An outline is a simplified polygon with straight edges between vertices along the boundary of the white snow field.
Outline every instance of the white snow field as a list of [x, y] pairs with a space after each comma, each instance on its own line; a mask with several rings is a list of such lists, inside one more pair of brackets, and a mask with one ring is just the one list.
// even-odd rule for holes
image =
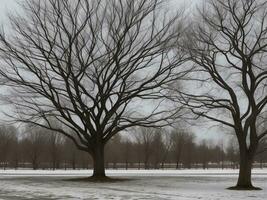
[[253, 179], [254, 185], [264, 189], [260, 191], [236, 191], [226, 190], [225, 188], [235, 185], [237, 178], [237, 170], [126, 170], [107, 170], [107, 176], [125, 179], [125, 181], [105, 183], [97, 183], [69, 180], [71, 179], [85, 177], [89, 176], [92, 172], [91, 170], [78, 170], [74, 171], [70, 170], [66, 171], [60, 170], [54, 171], [34, 170], [7, 170], [5, 171], [0, 171], [0, 199], [23, 200], [29, 199], [40, 200], [52, 199], [73, 200], [85, 199], [92, 200], [147, 200], [151, 199], [156, 200], [224, 200], [262, 200], [267, 199], [267, 170], [253, 170]]

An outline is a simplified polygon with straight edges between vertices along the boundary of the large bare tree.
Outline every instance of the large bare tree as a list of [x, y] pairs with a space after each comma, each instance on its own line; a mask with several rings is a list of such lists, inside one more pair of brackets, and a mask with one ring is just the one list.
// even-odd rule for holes
[[199, 9], [199, 13], [196, 23], [192, 23], [186, 44], [186, 48], [195, 67], [194, 71], [190, 77], [193, 84], [188, 83], [187, 91], [181, 92], [179, 98], [183, 104], [187, 106], [191, 111], [199, 117], [203, 117], [233, 129], [238, 140], [240, 156], [240, 165], [238, 181], [236, 186], [230, 189], [258, 189], [252, 186], [251, 177], [251, 171], [254, 158], [259, 143], [267, 134], [267, 130], [262, 125], [265, 119], [263, 114], [266, 110], [267, 98], [266, 92], [267, 68], [267, 2], [258, 0], [211, 0], [204, 3], [203, 9]]
[[[2, 30], [0, 36], [1, 74], [10, 92], [8, 98], [11, 105], [15, 107], [16, 114], [12, 113], [11, 116], [22, 122], [32, 123], [61, 133], [71, 139], [79, 149], [88, 152], [94, 159], [94, 171], [93, 176], [98, 178], [105, 177], [104, 162], [104, 145], [117, 133], [134, 126], [159, 126], [166, 125], [171, 117], [176, 115], [163, 98], [163, 91], [160, 86], [180, 77], [185, 73], [173, 73], [184, 60], [184, 56], [180, 50], [178, 58], [171, 49], [179, 41], [182, 29], [180, 25], [178, 14], [170, 16], [163, 8], [168, 4], [163, 0], [112, 0], [108, 1], [90, 0], [25, 0], [22, 13], [10, 17], [11, 28], [6, 31]], [[63, 124], [61, 128], [52, 126], [54, 121]]]

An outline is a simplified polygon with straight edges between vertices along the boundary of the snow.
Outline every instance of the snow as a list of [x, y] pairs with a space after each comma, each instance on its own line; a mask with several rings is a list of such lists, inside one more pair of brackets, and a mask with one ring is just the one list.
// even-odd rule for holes
[[121, 178], [126, 180], [120, 182], [104, 183], [98, 183], [69, 181], [73, 178], [89, 176], [93, 172], [90, 170], [70, 170], [66, 171], [62, 170], [51, 171], [39, 170], [10, 170], [0, 171], [0, 199], [59, 199], [70, 200], [82, 199], [95, 200], [99, 199], [128, 200], [150, 199], [157, 200], [192, 200], [196, 199], [211, 200], [242, 200], [261, 200], [266, 198], [267, 194], [267, 170], [254, 169], [253, 172], [253, 181], [255, 186], [262, 187], [262, 191], [235, 191], [227, 190], [224, 188], [235, 185], [237, 178], [238, 170], [126, 170], [107, 170], [107, 175]]

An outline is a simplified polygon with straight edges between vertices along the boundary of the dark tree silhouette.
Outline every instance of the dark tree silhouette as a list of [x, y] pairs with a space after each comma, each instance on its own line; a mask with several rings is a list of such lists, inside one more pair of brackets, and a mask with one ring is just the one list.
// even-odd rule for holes
[[266, 110], [267, 98], [266, 82], [267, 76], [266, 60], [267, 52], [267, 26], [266, 22], [267, 8], [267, 2], [255, 0], [212, 0], [205, 3], [204, 9], [199, 9], [199, 13], [196, 24], [192, 24], [191, 32], [189, 32], [186, 47], [190, 56], [190, 60], [195, 66], [195, 71], [190, 75], [197, 87], [192, 94], [189, 91], [181, 92], [179, 98], [191, 111], [199, 117], [203, 117], [217, 122], [234, 129], [239, 144], [240, 160], [240, 167], [238, 181], [236, 186], [231, 189], [257, 189], [252, 186], [251, 179], [251, 169], [255, 154], [259, 143], [267, 134], [267, 130], [261, 128], [264, 120], [263, 114]]
[[[88, 152], [94, 160], [94, 177], [99, 178], [105, 177], [104, 161], [104, 145], [117, 133], [134, 126], [162, 126], [168, 124], [170, 118], [176, 115], [173, 109], [169, 109], [163, 96], [164, 92], [160, 86], [169, 83], [173, 80], [183, 76], [185, 72], [174, 73], [184, 59], [183, 52], [177, 57], [172, 50], [173, 45], [179, 42], [182, 29], [178, 14], [171, 16], [164, 11], [164, 0], [138, 0], [134, 1], [112, 0], [108, 1], [86, 0], [52, 0], [42, 1], [26, 0], [23, 15], [10, 16], [11, 28], [8, 33], [3, 30], [0, 35], [1, 71], [2, 78], [11, 91], [8, 97], [9, 103], [15, 107], [16, 114], [11, 114], [11, 116], [22, 122], [30, 123], [53, 130], [64, 135], [72, 140], [79, 149]], [[62, 124], [61, 128], [53, 126], [52, 121]]]

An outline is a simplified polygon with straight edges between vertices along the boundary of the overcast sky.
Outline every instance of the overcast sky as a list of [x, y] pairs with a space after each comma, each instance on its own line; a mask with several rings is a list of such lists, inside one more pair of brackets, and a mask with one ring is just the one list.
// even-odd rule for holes
[[[0, 0], [0, 18], [2, 22], [4, 18], [5, 19], [7, 11], [9, 11], [11, 12], [18, 8], [17, 3], [18, 2], [22, 2], [25, 0]], [[172, 4], [177, 5], [177, 8], [185, 4], [189, 6], [192, 6], [192, 2], [193, 4], [202, 1], [200, 0], [169, 0]]]
[[[17, 2], [22, 2], [25, 0], [0, 0], [0, 19], [1, 25], [6, 23], [7, 21], [7, 12], [14, 13], [18, 8]], [[217, 128], [212, 128], [207, 126], [203, 126], [201, 127], [193, 128], [193, 132], [197, 133], [197, 137], [200, 138], [207, 138], [220, 141], [224, 136], [220, 133], [221, 131]], [[171, 5], [172, 3], [175, 7], [176, 5], [178, 10], [180, 6], [185, 6], [187, 7], [192, 6], [196, 3], [198, 3], [202, 1], [203, 0], [191, 0], [190, 2], [187, 0], [171, 0]]]
[[5, 20], [8, 9], [11, 13], [12, 11], [13, 10], [17, 8], [17, 3], [15, 2], [19, 2], [23, 0], [0, 0], [0, 13], [1, 21], [3, 22]]

